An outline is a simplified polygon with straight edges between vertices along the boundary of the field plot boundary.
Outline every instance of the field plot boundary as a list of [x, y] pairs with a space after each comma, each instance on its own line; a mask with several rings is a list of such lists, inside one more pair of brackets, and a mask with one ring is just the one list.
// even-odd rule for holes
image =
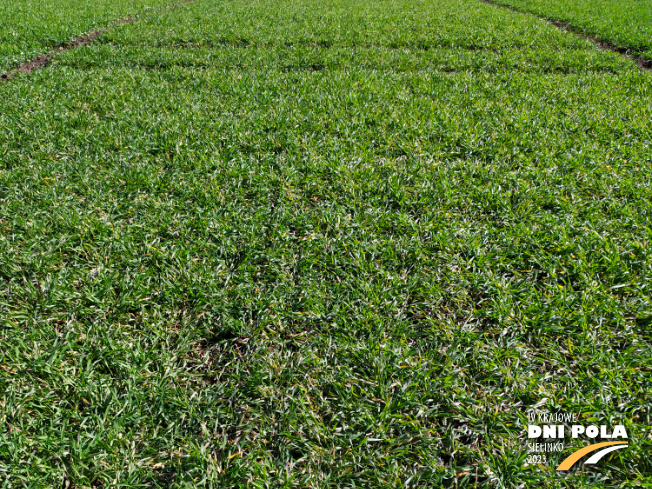
[[157, 13], [176, 8], [182, 5], [194, 2], [196, 0], [181, 0], [183, 1], [152, 9], [133, 16], [128, 16], [113, 22], [105, 27], [80, 36], [64, 45], [54, 49], [47, 53], [41, 53], [34, 58], [21, 64], [19, 66], [0, 76], [0, 81], [6, 81], [10, 80], [20, 73], [31, 73], [35, 70], [47, 66], [54, 57], [64, 52], [84, 46], [89, 44], [102, 35], [110, 30], [120, 26], [132, 23], [139, 20], [144, 14]]
[[509, 10], [522, 14], [532, 16], [540, 19], [556, 27], [561, 30], [577, 35], [594, 43], [600, 50], [616, 52], [634, 61], [640, 69], [652, 71], [652, 60], [639, 55], [632, 54], [629, 48], [619, 46], [609, 41], [594, 35], [589, 34], [575, 27], [568, 22], [551, 19], [523, 9], [501, 3], [494, 0], [480, 0], [490, 5]]

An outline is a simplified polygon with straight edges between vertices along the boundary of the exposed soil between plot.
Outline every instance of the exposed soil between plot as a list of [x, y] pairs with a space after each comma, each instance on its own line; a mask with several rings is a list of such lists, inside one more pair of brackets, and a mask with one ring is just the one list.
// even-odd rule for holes
[[87, 45], [110, 29], [133, 22], [137, 19], [133, 17], [126, 17], [116, 22], [105, 28], [96, 30], [88, 34], [86, 34], [57, 48], [52, 52], [45, 54], [40, 54], [35, 58], [22, 64], [8, 73], [1, 77], [6, 80], [11, 79], [19, 73], [30, 73], [39, 68], [46, 66], [57, 54], [86, 45]]
[[[0, 80], [9, 80], [21, 73], [30, 73], [37, 69], [46, 66], [57, 54], [89, 44], [110, 29], [136, 21], [137, 17], [126, 17], [115, 22], [109, 26], [84, 35], [48, 53], [39, 55], [35, 58], [22, 64], [9, 72], [0, 76]], [[564, 22], [552, 20], [515, 7], [498, 3], [492, 0], [480, 0], [485, 3], [523, 14], [531, 15], [541, 19], [565, 31], [578, 35], [595, 43], [600, 49], [615, 52], [634, 60], [641, 69], [652, 70], [652, 60], [631, 53], [629, 49], [621, 47], [592, 35], [583, 32]], [[166, 10], [178, 7], [180, 5], [194, 2], [196, 0], [183, 0], [177, 3], [166, 6], [159, 10]]]
[[[107, 27], [93, 31], [65, 44], [48, 53], [40, 54], [35, 58], [20, 65], [9, 72], [1, 75], [0, 80], [9, 80], [21, 73], [30, 73], [37, 69], [45, 66], [58, 54], [87, 45], [106, 32], [114, 28], [131, 23], [139, 19], [136, 17], [126, 17], [112, 23]], [[181, 5], [194, 2], [196, 0], [182, 0], [184, 1], [169, 5], [157, 10], [163, 11], [175, 8]]]
[[581, 31], [566, 22], [557, 21], [543, 17], [533, 13], [511, 6], [502, 4], [492, 0], [480, 0], [485, 3], [523, 14], [531, 15], [547, 22], [562, 30], [572, 33], [591, 41], [598, 46], [599, 49], [618, 53], [631, 59], [636, 62], [641, 69], [652, 70], [652, 59], [648, 59], [631, 53], [629, 49], [618, 46], [612, 43]]

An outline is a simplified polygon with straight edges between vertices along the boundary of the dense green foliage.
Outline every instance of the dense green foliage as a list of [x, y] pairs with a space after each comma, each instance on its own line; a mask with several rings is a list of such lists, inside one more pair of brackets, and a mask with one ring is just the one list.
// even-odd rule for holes
[[[96, 43], [57, 57], [48, 68], [0, 84], [0, 387], [0, 474], [6, 487], [587, 487], [642, 487], [650, 483], [651, 299], [651, 77], [626, 59], [534, 18], [472, 0], [413, 1], [391, 0], [217, 2], [200, 0], [110, 31]], [[536, 407], [626, 424], [632, 447], [595, 467], [568, 474], [555, 473], [556, 454], [545, 468], [524, 466], [526, 413]]]
[[8, 1], [2, 0], [0, 4], [0, 73], [34, 57], [45, 49], [61, 46], [81, 35], [96, 29], [103, 28], [111, 22], [127, 16], [138, 14], [152, 7], [170, 4], [170, 0], [18, 0]]
[[641, 55], [647, 59], [652, 59], [652, 3], [644, 0], [501, 0], [495, 0], [499, 3], [511, 6], [526, 12], [530, 12], [551, 20], [565, 22], [576, 29], [622, 48], [629, 49], [633, 54]]

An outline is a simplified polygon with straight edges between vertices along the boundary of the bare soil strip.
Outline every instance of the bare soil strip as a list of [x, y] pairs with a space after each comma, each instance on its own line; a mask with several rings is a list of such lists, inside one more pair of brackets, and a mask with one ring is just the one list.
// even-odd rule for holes
[[39, 68], [46, 66], [53, 57], [60, 53], [86, 45], [90, 43], [108, 30], [118, 26], [134, 22], [137, 19], [133, 17], [127, 17], [116, 22], [105, 28], [93, 31], [78, 38], [62, 46], [47, 54], [40, 54], [35, 58], [22, 64], [8, 73], [2, 75], [2, 79], [8, 80], [20, 73], [30, 73]]
[[[109, 30], [138, 20], [139, 16], [135, 17], [126, 17], [114, 22], [105, 28], [99, 29], [79, 37], [47, 53], [40, 54], [33, 59], [23, 63], [9, 72], [0, 76], [0, 81], [5, 80], [10, 80], [20, 73], [30, 73], [37, 69], [45, 66], [58, 54], [87, 45]], [[194, 2], [194, 0], [183, 0], [183, 1], [163, 7], [157, 10], [163, 11], [175, 8], [181, 5]]]
[[627, 57], [636, 62], [639, 68], [646, 70], [652, 70], [652, 59], [648, 59], [631, 53], [629, 49], [618, 46], [608, 41], [586, 33], [565, 22], [552, 20], [512, 6], [506, 5], [490, 0], [480, 0], [485, 3], [523, 14], [530, 15], [541, 19], [551, 24], [560, 29], [574, 34], [589, 40], [596, 44], [598, 48], [602, 50], [615, 52]]

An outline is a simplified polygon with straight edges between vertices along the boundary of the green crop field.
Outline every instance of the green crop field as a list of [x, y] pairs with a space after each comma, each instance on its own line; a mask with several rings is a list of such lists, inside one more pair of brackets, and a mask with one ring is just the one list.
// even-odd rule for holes
[[644, 0], [528, 0], [494, 0], [498, 3], [511, 6], [520, 10], [538, 15], [551, 20], [565, 22], [573, 28], [624, 49], [630, 50], [632, 54], [639, 55], [647, 59], [652, 59], [652, 2]]
[[[652, 75], [628, 59], [535, 17], [473, 0], [198, 0], [162, 10], [162, 2], [49, 2], [55, 25], [37, 15], [21, 17], [19, 3], [0, 0], [0, 12], [23, 20], [17, 28], [2, 20], [3, 37], [15, 27], [21, 54], [2, 55], [7, 69], [34, 52], [140, 11], [138, 21], [111, 29], [91, 44], [56, 55], [47, 67], [0, 82], [0, 488], [440, 488], [559, 488], [652, 487], [652, 301]], [[595, 465], [559, 473], [556, 465], [587, 440], [568, 440], [564, 453], [548, 453], [546, 463], [528, 465], [528, 413], [574, 413], [588, 423], [626, 426], [630, 445]]]

